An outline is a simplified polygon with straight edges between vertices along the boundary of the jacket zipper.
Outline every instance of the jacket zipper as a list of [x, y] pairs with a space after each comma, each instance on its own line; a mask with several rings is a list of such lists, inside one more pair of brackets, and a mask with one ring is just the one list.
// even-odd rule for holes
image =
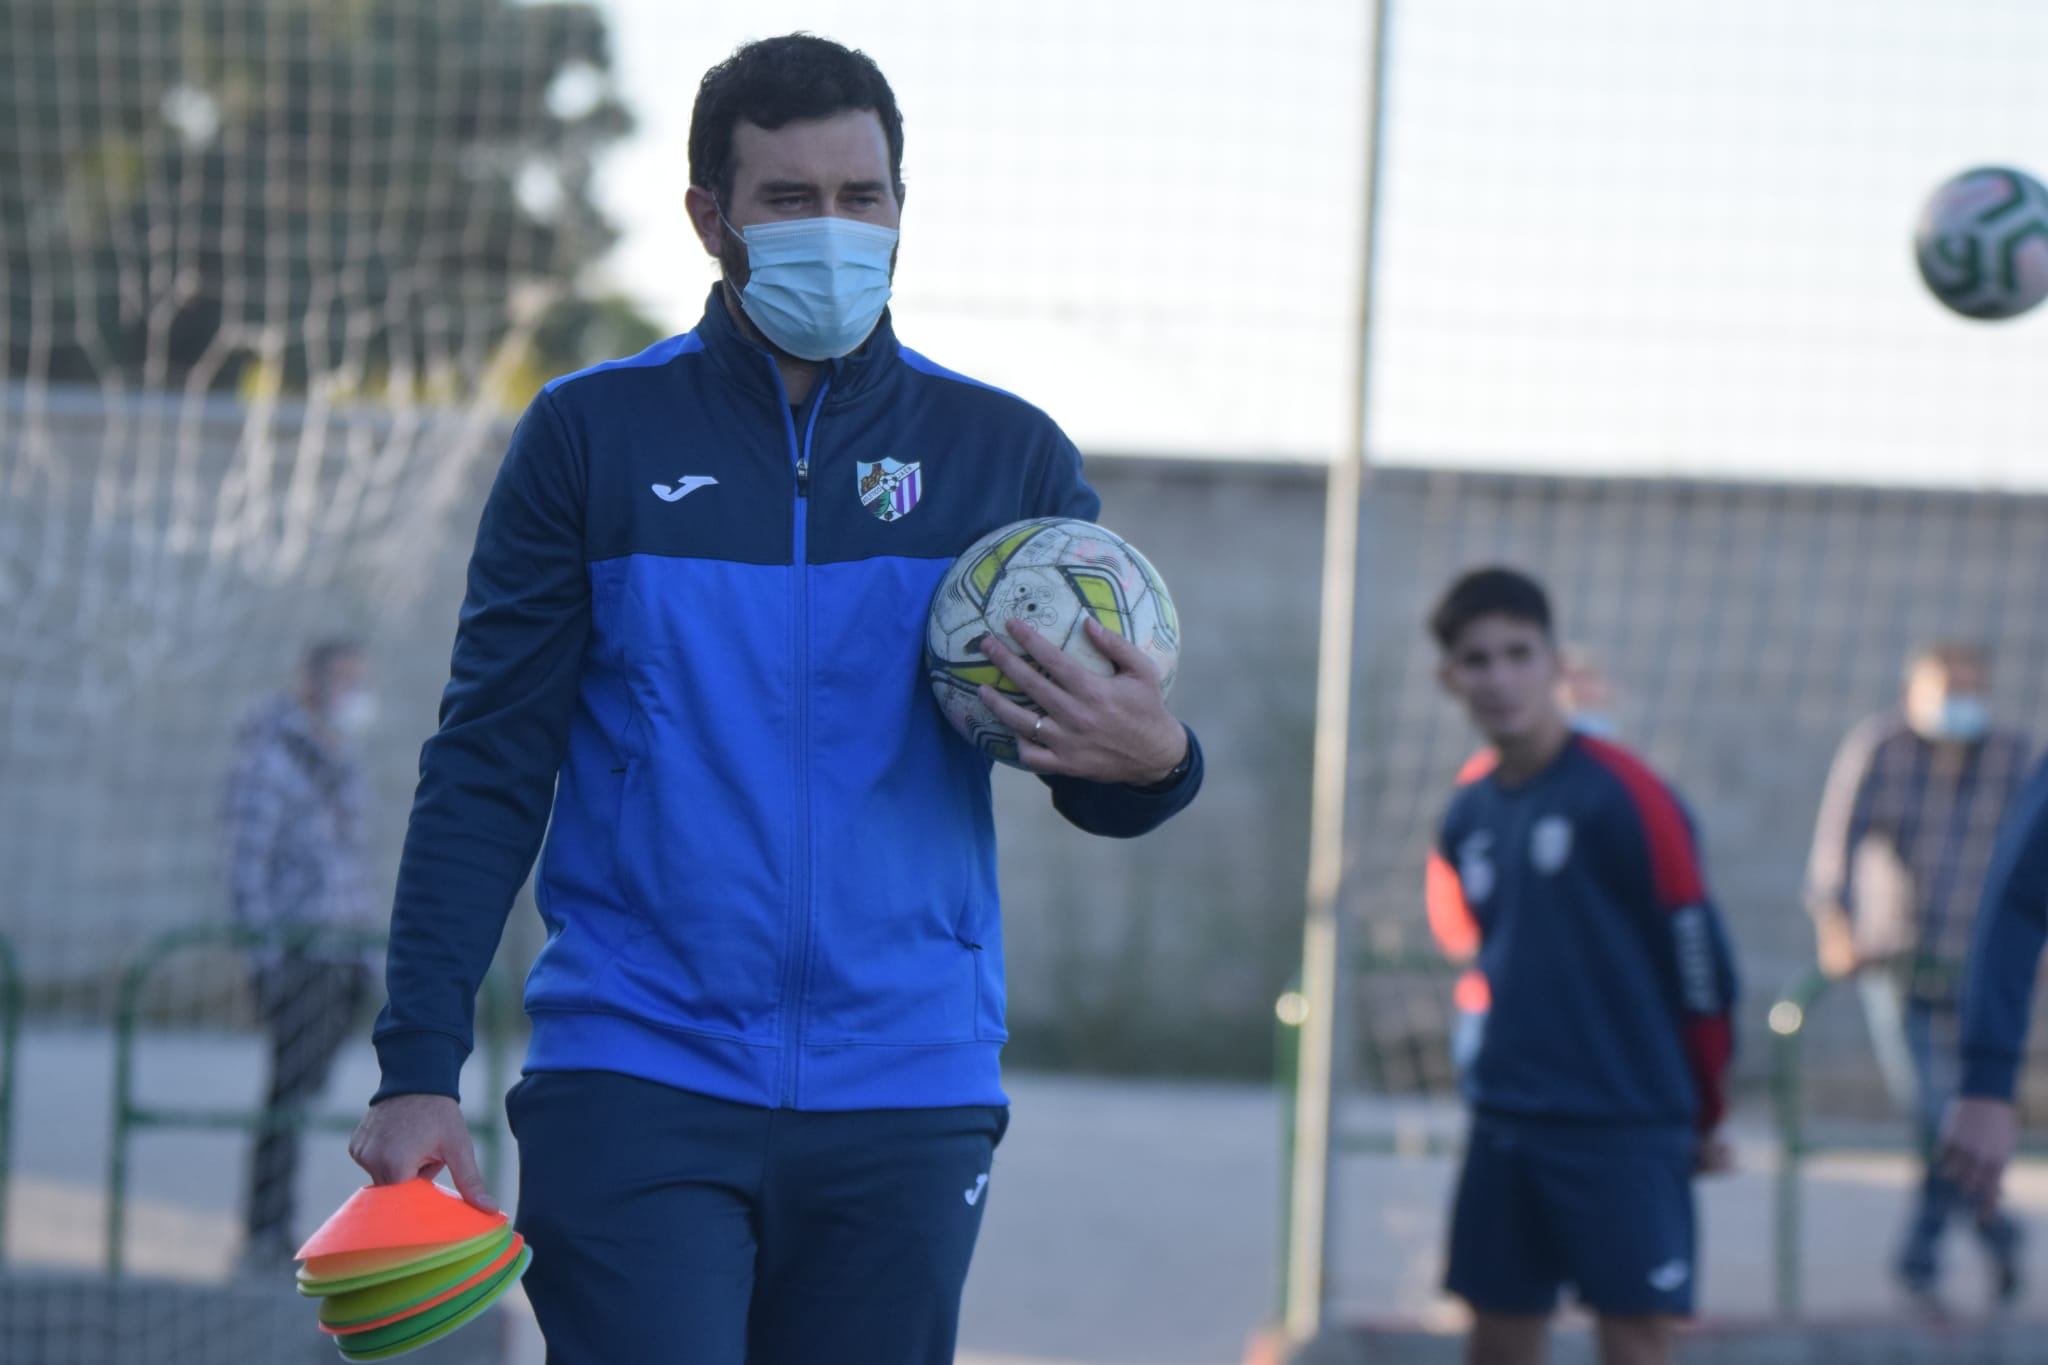
[[[808, 780], [810, 745], [809, 731], [807, 510], [811, 442], [830, 380], [822, 375], [812, 396], [804, 431], [799, 439], [793, 418], [784, 418], [795, 463], [792, 571], [793, 575], [792, 674], [795, 684], [794, 768], [795, 788], [792, 907], [793, 923], [783, 981], [783, 1050], [778, 1104], [792, 1108], [796, 1102], [804, 984], [811, 937], [811, 837]], [[781, 411], [789, 412], [786, 392], [781, 393]], [[775, 381], [781, 390], [779, 370]]]

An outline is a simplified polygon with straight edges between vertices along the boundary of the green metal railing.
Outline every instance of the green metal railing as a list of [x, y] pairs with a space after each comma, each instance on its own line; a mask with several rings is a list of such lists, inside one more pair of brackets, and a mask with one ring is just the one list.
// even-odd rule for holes
[[[1774, 1216], [1774, 1269], [1777, 1311], [1782, 1318], [1796, 1318], [1802, 1311], [1801, 1241], [1802, 1235], [1801, 1179], [1806, 1159], [1817, 1154], [1898, 1156], [1904, 1154], [1924, 1156], [1908, 1141], [1871, 1142], [1815, 1141], [1805, 1124], [1803, 1042], [1813, 1011], [1837, 981], [1814, 968], [1802, 975], [1772, 1006], [1766, 1020], [1771, 1033], [1771, 1092], [1779, 1144]], [[1960, 964], [1924, 963], [1910, 969], [1927, 974], [1945, 973], [1952, 982]], [[2039, 1143], [2022, 1143], [2020, 1155], [2033, 1159], [2048, 1154]], [[1864, 970], [1895, 971], [1899, 963], [1880, 963]]]
[[23, 1007], [23, 988], [17, 960], [8, 938], [0, 935], [0, 1264], [6, 1260], [16, 1068]]
[[[1281, 1158], [1277, 1246], [1288, 1247], [1292, 1231], [1291, 1158], [1295, 1145], [1295, 1094], [1298, 1082], [1300, 1029], [1310, 1007], [1295, 976], [1275, 1002], [1274, 1078], [1282, 1115]], [[1461, 1147], [1462, 1138], [1426, 1133], [1346, 1131], [1339, 1126], [1332, 1134], [1331, 1154], [1438, 1156], [1455, 1154]], [[1353, 955], [1353, 979], [1398, 975], [1441, 979], [1445, 1001], [1449, 1001], [1451, 984], [1464, 969], [1434, 952], [1392, 953], [1369, 951]], [[1289, 1295], [1288, 1268], [1283, 1254], [1276, 1283], [1275, 1320], [1283, 1318]]]
[[1772, 1005], [1766, 1020], [1771, 1033], [1771, 1092], [1779, 1142], [1774, 1215], [1774, 1264], [1777, 1314], [1788, 1319], [1799, 1315], [1802, 1298], [1800, 1181], [1805, 1157], [1820, 1148], [1810, 1143], [1805, 1132], [1803, 1050], [1804, 1027], [1813, 1009], [1833, 983], [1831, 977], [1812, 969]]
[[[383, 934], [362, 931], [342, 932], [300, 928], [270, 931], [211, 924], [167, 932], [143, 946], [123, 973], [118, 998], [115, 1043], [113, 1117], [106, 1219], [106, 1264], [109, 1275], [122, 1274], [125, 1257], [125, 1227], [130, 1175], [130, 1148], [137, 1130], [150, 1127], [255, 1132], [284, 1131], [352, 1132], [360, 1115], [310, 1113], [300, 1108], [252, 1109], [145, 1106], [136, 1101], [136, 1038], [144, 987], [157, 969], [172, 956], [201, 946], [247, 951], [264, 948], [319, 949], [325, 953], [381, 950], [386, 942]], [[504, 1094], [506, 1024], [502, 986], [494, 973], [485, 977], [479, 996], [478, 1025], [490, 1095]], [[483, 1149], [481, 1157], [486, 1174], [498, 1174], [503, 1134], [495, 1116], [468, 1122]]]

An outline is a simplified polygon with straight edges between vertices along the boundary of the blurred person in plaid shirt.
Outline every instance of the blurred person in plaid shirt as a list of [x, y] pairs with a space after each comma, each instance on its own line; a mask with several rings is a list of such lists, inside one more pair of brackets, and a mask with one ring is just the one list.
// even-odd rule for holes
[[2021, 1291], [2022, 1228], [2003, 1210], [1976, 1211], [1937, 1162], [1935, 1149], [1943, 1115], [1961, 1080], [1956, 1060], [1961, 981], [1999, 832], [2027, 777], [2031, 740], [2021, 732], [1994, 725], [1988, 699], [1988, 660], [1980, 645], [1939, 641], [1916, 650], [1908, 662], [1900, 706], [1859, 724], [1841, 743], [1819, 812], [1809, 871], [1808, 908], [1814, 920], [1819, 967], [1830, 976], [1856, 978], [1880, 1071], [1895, 1102], [1912, 1120], [1923, 1159], [1922, 1178], [1893, 1270], [1911, 1299], [1930, 1314], [1948, 1311], [1939, 1296], [1941, 1237], [1952, 1222], [1968, 1218], [1991, 1263], [1997, 1302], [2009, 1305]]
[[[379, 920], [367, 875], [368, 776], [355, 744], [375, 718], [366, 659], [359, 643], [335, 638], [315, 644], [302, 656], [295, 689], [257, 704], [239, 727], [225, 801], [229, 897], [235, 921], [246, 927], [279, 934], [253, 952], [253, 991], [271, 1043], [267, 1111], [288, 1121], [261, 1133], [253, 1151], [246, 1200], [245, 1270], [255, 1272], [287, 1265], [297, 1244], [291, 1225], [300, 1136], [289, 1118], [323, 1089], [335, 1057], [361, 1018], [372, 975], [359, 944], [320, 941], [320, 928], [363, 929]], [[304, 939], [284, 931], [305, 928]]]

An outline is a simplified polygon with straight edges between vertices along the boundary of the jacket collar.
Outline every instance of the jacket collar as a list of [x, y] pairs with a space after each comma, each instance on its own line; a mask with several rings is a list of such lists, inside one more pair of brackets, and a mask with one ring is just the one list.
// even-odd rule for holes
[[[782, 394], [773, 354], [744, 335], [726, 307], [723, 282], [713, 283], [703, 317], [695, 329], [706, 354], [729, 381], [748, 391], [774, 398]], [[896, 365], [900, 350], [889, 312], [886, 308], [872, 333], [855, 353], [826, 362], [821, 373], [827, 384], [826, 405], [837, 407], [874, 387]]]

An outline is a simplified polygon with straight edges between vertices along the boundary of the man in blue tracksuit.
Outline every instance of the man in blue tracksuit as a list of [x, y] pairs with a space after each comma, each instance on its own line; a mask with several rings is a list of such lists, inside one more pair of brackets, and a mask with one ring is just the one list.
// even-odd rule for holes
[[1943, 1133], [1944, 1171], [1977, 1206], [1982, 1221], [1997, 1219], [2003, 1173], [2017, 1146], [2018, 1120], [2015, 1102], [2044, 944], [2048, 946], [2048, 761], [2036, 767], [2007, 815], [1988, 873], [1963, 987], [1960, 1096], [1950, 1107]]
[[[1042, 412], [899, 346], [885, 312], [901, 204], [902, 124], [888, 83], [864, 54], [795, 34], [747, 45], [704, 77], [693, 116], [688, 211], [722, 276], [693, 332], [548, 385], [520, 421], [481, 521], [439, 731], [426, 746], [394, 903], [386, 1006], [374, 1034], [384, 1077], [351, 1150], [380, 1183], [448, 1169], [466, 1198], [488, 1204], [455, 1099], [479, 982], [545, 831], [536, 895], [549, 935], [526, 986], [531, 1051], [507, 1109], [522, 1156], [518, 1224], [535, 1250], [526, 1285], [556, 1365], [641, 1362], [741, 1365], [950, 1362], [960, 1295], [1007, 1112], [998, 1074], [1005, 998], [988, 762], [949, 729], [927, 691], [920, 660], [928, 599], [954, 556], [990, 529], [1027, 516], [1097, 514], [1074, 447]], [[987, 653], [1044, 711], [1043, 719], [984, 689], [1067, 820], [1098, 835], [1137, 836], [1189, 804], [1202, 779], [1200, 748], [1165, 706], [1155, 669], [1116, 636], [1090, 629], [1117, 672], [1096, 678], [1024, 626]]]
[[1574, 731], [1556, 696], [1560, 665], [1547, 597], [1537, 582], [1512, 569], [1484, 568], [1459, 578], [1435, 607], [1429, 626], [1442, 651], [1440, 678], [1493, 749], [1495, 762], [1459, 789], [1444, 817], [1436, 856], [1452, 873], [1479, 935], [1476, 962], [1491, 995], [1486, 1023], [1463, 1079], [1474, 1112], [1452, 1216], [1446, 1287], [1474, 1309], [1467, 1359], [1473, 1365], [1535, 1365], [1545, 1357], [1548, 1320], [1565, 1285], [1597, 1316], [1603, 1365], [1669, 1365], [1675, 1320], [1692, 1312], [1697, 1276], [1692, 1178], [1727, 1161], [1716, 1131], [1724, 1111], [1724, 1074], [1732, 1053], [1733, 955], [1707, 891], [1692, 823], [1677, 795], [1637, 757], [1608, 741]]

